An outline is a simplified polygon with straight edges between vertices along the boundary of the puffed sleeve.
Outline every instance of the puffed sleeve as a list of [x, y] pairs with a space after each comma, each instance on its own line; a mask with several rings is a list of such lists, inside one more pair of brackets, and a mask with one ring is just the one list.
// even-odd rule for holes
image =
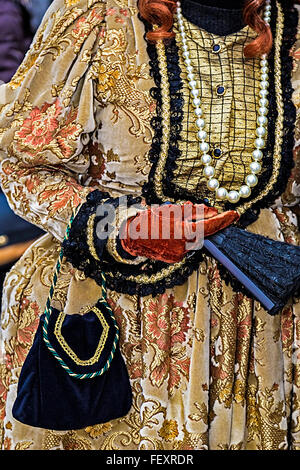
[[90, 164], [88, 152], [85, 151], [91, 135], [98, 125], [94, 89], [94, 75], [92, 71], [94, 60], [100, 49], [105, 23], [105, 2], [92, 0], [54, 0], [47, 12], [22, 63], [8, 84], [0, 86], [0, 145], [1, 185], [11, 207], [20, 216], [51, 233], [61, 241], [64, 237], [66, 226], [74, 209], [82, 204], [93, 189], [80, 184], [80, 175], [86, 173]]

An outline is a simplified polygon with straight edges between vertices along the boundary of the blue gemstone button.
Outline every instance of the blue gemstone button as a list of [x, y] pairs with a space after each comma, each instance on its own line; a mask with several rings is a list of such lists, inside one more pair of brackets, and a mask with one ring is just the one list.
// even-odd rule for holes
[[214, 44], [213, 47], [213, 49], [212, 49], [214, 53], [218, 53], [219, 52], [221, 48], [219, 44]]
[[219, 97], [220, 96], [224, 95], [225, 91], [225, 87], [220, 85], [219, 87], [218, 85], [216, 90]]
[[219, 148], [215, 148], [213, 152], [214, 156], [214, 157], [218, 158], [221, 157], [222, 154], [222, 150]]

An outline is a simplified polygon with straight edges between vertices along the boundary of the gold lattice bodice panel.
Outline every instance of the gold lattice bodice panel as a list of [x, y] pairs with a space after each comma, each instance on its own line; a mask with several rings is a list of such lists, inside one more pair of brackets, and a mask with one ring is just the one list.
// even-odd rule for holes
[[[249, 171], [249, 166], [254, 145], [259, 103], [260, 59], [246, 59], [243, 54], [244, 46], [256, 37], [256, 33], [248, 26], [236, 33], [223, 37], [208, 32], [184, 19], [189, 49], [195, 76], [200, 90], [201, 106], [206, 124], [207, 140], [210, 146], [210, 153], [213, 158], [213, 163], [220, 185], [228, 189], [239, 189]], [[214, 193], [207, 188], [206, 184], [207, 180], [202, 174], [204, 166], [201, 162], [201, 153], [197, 136], [196, 120], [191, 99], [185, 65], [183, 59], [179, 31], [175, 28], [177, 41], [179, 46], [180, 64], [183, 87], [182, 91], [184, 100], [182, 130], [179, 145], [181, 156], [176, 160], [177, 168], [174, 173], [176, 185], [188, 193], [195, 194], [199, 197], [207, 197], [214, 204]]]

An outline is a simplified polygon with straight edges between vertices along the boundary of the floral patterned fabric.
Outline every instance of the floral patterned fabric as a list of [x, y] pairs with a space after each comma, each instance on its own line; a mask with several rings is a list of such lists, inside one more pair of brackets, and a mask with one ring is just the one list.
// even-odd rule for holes
[[[133, 392], [133, 406], [127, 416], [107, 423], [67, 432], [58, 432], [26, 426], [13, 419], [11, 412], [21, 368], [32, 343], [39, 317], [43, 312], [66, 225], [74, 209], [97, 187], [115, 197], [126, 194], [139, 195], [151, 167], [147, 157], [153, 135], [150, 120], [155, 114], [155, 101], [149, 92], [153, 84], [149, 69], [143, 23], [139, 19], [135, 0], [55, 0], [48, 11], [24, 61], [9, 84], [0, 87], [0, 153], [2, 186], [13, 209], [19, 214], [49, 232], [31, 246], [12, 269], [6, 279], [1, 321], [0, 400], [0, 441], [3, 449], [121, 449], [219, 449], [300, 449], [300, 303], [291, 301], [278, 317], [270, 317], [258, 303], [233, 290], [223, 281], [213, 260], [207, 256], [185, 283], [154, 297], [129, 296], [108, 290], [108, 296], [121, 330], [121, 350], [129, 371]], [[250, 231], [299, 245], [295, 201], [299, 193], [299, 169], [297, 164], [287, 190], [275, 207], [262, 210], [259, 219], [249, 227]], [[101, 296], [99, 285], [65, 262], [58, 281], [54, 306], [68, 313], [82, 313]], [[295, 105], [300, 109], [299, 72], [295, 61], [293, 84]], [[295, 158], [299, 157], [299, 135], [296, 131]], [[291, 52], [296, 59], [299, 55], [300, 39]]]

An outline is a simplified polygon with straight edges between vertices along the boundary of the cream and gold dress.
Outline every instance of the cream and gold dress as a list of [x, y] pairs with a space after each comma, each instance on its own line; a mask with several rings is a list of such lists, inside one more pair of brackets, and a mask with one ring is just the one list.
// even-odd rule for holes
[[[0, 438], [2, 449], [99, 449], [103, 450], [166, 449], [180, 450], [197, 449], [300, 449], [300, 303], [291, 300], [279, 315], [271, 317], [260, 305], [225, 283], [214, 260], [207, 256], [183, 284], [168, 288], [161, 294], [144, 296], [124, 294], [110, 289], [107, 295], [121, 329], [120, 347], [129, 372], [133, 394], [133, 405], [128, 415], [116, 420], [78, 430], [60, 432], [30, 427], [18, 422], [11, 416], [20, 370], [33, 341], [34, 335], [47, 298], [53, 271], [67, 224], [73, 211], [93, 189], [99, 188], [114, 197], [122, 195], [141, 195], [151, 169], [151, 147], [155, 134], [152, 122], [158, 109], [157, 102], [151, 90], [155, 85], [149, 62], [144, 23], [139, 19], [136, 0], [55, 0], [46, 14], [27, 55], [10, 83], [0, 86], [0, 144], [1, 184], [10, 204], [17, 214], [45, 229], [47, 233], [33, 244], [11, 270], [6, 279], [1, 319], [0, 409]], [[216, 166], [220, 182], [233, 189], [241, 185], [250, 160], [256, 126], [259, 59], [243, 59], [243, 47], [256, 36], [248, 26], [230, 36], [220, 37], [200, 29], [186, 20], [188, 39], [193, 61], [201, 66], [201, 89], [211, 148], [216, 149]], [[179, 130], [177, 167], [173, 169], [172, 184], [178, 193], [195, 194], [211, 198], [202, 180], [195, 125], [190, 109], [187, 81], [182, 70], [182, 121]], [[275, 239], [299, 245], [297, 222], [299, 188], [299, 168], [296, 163], [284, 193], [271, 205], [261, 206], [259, 216], [246, 229]], [[83, 312], [101, 296], [100, 287], [69, 263], [64, 263], [55, 294], [55, 303], [69, 313]], [[284, 136], [280, 123], [280, 99], [284, 100], [277, 79], [278, 128], [279, 134], [273, 156], [275, 164], [264, 191], [271, 191], [277, 177]], [[299, 85], [300, 75], [295, 60], [293, 72], [294, 103], [300, 107]], [[221, 45], [219, 54], [209, 54], [214, 41]], [[299, 126], [295, 135], [295, 160], [299, 147]], [[276, 5], [279, 22], [284, 20], [284, 13], [276, 1]], [[295, 43], [290, 52], [297, 59], [300, 43]], [[225, 86], [225, 96], [218, 96], [216, 89], [221, 84]], [[157, 191], [163, 191], [162, 182], [158, 176], [155, 181]], [[241, 214], [253, 204], [245, 199]], [[164, 168], [163, 151], [157, 167]]]

